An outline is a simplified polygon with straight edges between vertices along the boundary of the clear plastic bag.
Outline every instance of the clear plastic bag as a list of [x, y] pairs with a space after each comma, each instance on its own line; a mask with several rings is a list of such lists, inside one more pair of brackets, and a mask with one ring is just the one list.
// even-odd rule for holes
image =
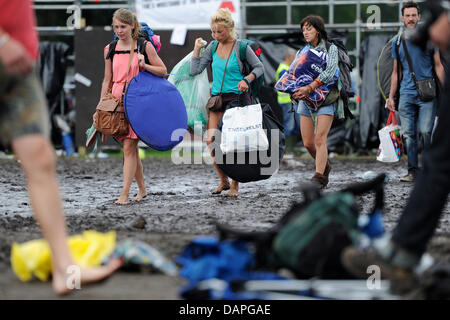
[[173, 69], [168, 79], [168, 81], [175, 85], [182, 96], [186, 106], [188, 119], [188, 124], [192, 129], [197, 130], [195, 126], [201, 126], [202, 130], [202, 134], [206, 130], [207, 116], [206, 104], [210, 96], [210, 86], [206, 68], [199, 74], [195, 76], [190, 75], [190, 69], [191, 59], [193, 52], [191, 52], [178, 63], [176, 65]]

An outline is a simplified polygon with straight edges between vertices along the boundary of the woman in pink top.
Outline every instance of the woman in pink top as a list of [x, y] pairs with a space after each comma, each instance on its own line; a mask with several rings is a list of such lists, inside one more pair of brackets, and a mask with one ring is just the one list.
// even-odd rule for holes
[[[124, 91], [125, 83], [129, 83], [140, 71], [146, 71], [163, 78], [167, 73], [167, 69], [155, 50], [151, 43], [147, 42], [145, 50], [150, 64], [146, 64], [144, 55], [137, 52], [137, 47], [136, 42], [138, 35], [140, 25], [135, 14], [128, 10], [123, 8], [115, 11], [113, 18], [113, 23], [114, 31], [119, 39], [115, 49], [116, 53], [111, 57], [107, 57], [109, 50], [109, 44], [104, 48], [105, 72], [101, 93], [101, 99], [107, 94], [111, 78], [113, 82], [112, 93], [115, 98], [120, 98]], [[125, 136], [117, 138], [123, 142], [124, 157], [123, 172], [124, 178], [122, 190], [120, 197], [114, 202], [117, 204], [129, 204], [129, 192], [131, 184], [134, 178], [138, 184], [139, 192], [133, 201], [141, 201], [147, 194], [144, 181], [143, 166], [138, 154], [138, 138], [129, 125], [129, 133]], [[128, 66], [130, 50], [134, 42], [134, 53], [129, 72], [128, 71]]]

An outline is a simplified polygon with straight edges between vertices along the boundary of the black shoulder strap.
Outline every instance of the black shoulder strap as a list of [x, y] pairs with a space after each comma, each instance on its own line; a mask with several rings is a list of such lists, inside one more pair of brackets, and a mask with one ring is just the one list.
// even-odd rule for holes
[[147, 40], [141, 37], [138, 37], [137, 44], [139, 53], [143, 54], [145, 59], [145, 63], [148, 64], [150, 64], [150, 62], [147, 55], [146, 50]]
[[327, 40], [328, 41], [325, 41], [327, 52], [328, 52], [331, 46], [331, 42]]
[[113, 58], [113, 55], [114, 57], [116, 47], [118, 40], [116, 40], [112, 41], [109, 45], [109, 50], [106, 58], [111, 60], [112, 62]]
[[144, 38], [140, 37], [138, 37], [137, 42], [138, 49], [139, 53], [144, 54], [146, 50], [146, 40]]
[[407, 62], [410, 70], [411, 76], [417, 88], [418, 87], [417, 82], [417, 81], [414, 70], [413, 69], [411, 60], [407, 47], [406, 40], [402, 38], [401, 40], [402, 44], [405, 53], [406, 59], [407, 57]]
[[395, 49], [397, 60], [397, 82], [398, 90], [399, 90], [401, 82], [401, 71], [402, 73], [401, 66], [401, 62], [399, 52], [400, 43], [402, 35], [401, 33], [396, 40], [395, 43]]

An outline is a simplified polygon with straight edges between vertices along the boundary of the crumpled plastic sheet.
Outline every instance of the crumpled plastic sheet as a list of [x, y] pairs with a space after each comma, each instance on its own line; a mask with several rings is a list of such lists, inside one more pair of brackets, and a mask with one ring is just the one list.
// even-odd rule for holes
[[[51, 251], [47, 241], [42, 239], [25, 242], [21, 244], [13, 243], [10, 258], [13, 271], [20, 280], [25, 282], [31, 280], [33, 276], [42, 281], [47, 281], [52, 271], [51, 255]], [[107, 233], [102, 233], [88, 229], [81, 234], [72, 236], [68, 238], [68, 245], [75, 263], [83, 267], [97, 266], [101, 265], [102, 261], [112, 253], [115, 247], [116, 237], [115, 231], [111, 231]]]
[[160, 272], [172, 276], [178, 275], [178, 267], [172, 261], [168, 259], [157, 249], [147, 244], [137, 240], [130, 240], [128, 239], [118, 244], [112, 255], [107, 260], [111, 258], [121, 258], [123, 262], [122, 269], [140, 270], [156, 272]]

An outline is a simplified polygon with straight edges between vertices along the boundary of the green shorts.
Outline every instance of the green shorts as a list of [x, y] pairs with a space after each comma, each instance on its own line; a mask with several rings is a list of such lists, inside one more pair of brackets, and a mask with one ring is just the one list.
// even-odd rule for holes
[[0, 143], [7, 145], [17, 138], [25, 135], [34, 134], [39, 134], [49, 137], [50, 126], [47, 103], [42, 87], [37, 77], [36, 71], [26, 76], [12, 76], [7, 73], [3, 65], [0, 62]]

